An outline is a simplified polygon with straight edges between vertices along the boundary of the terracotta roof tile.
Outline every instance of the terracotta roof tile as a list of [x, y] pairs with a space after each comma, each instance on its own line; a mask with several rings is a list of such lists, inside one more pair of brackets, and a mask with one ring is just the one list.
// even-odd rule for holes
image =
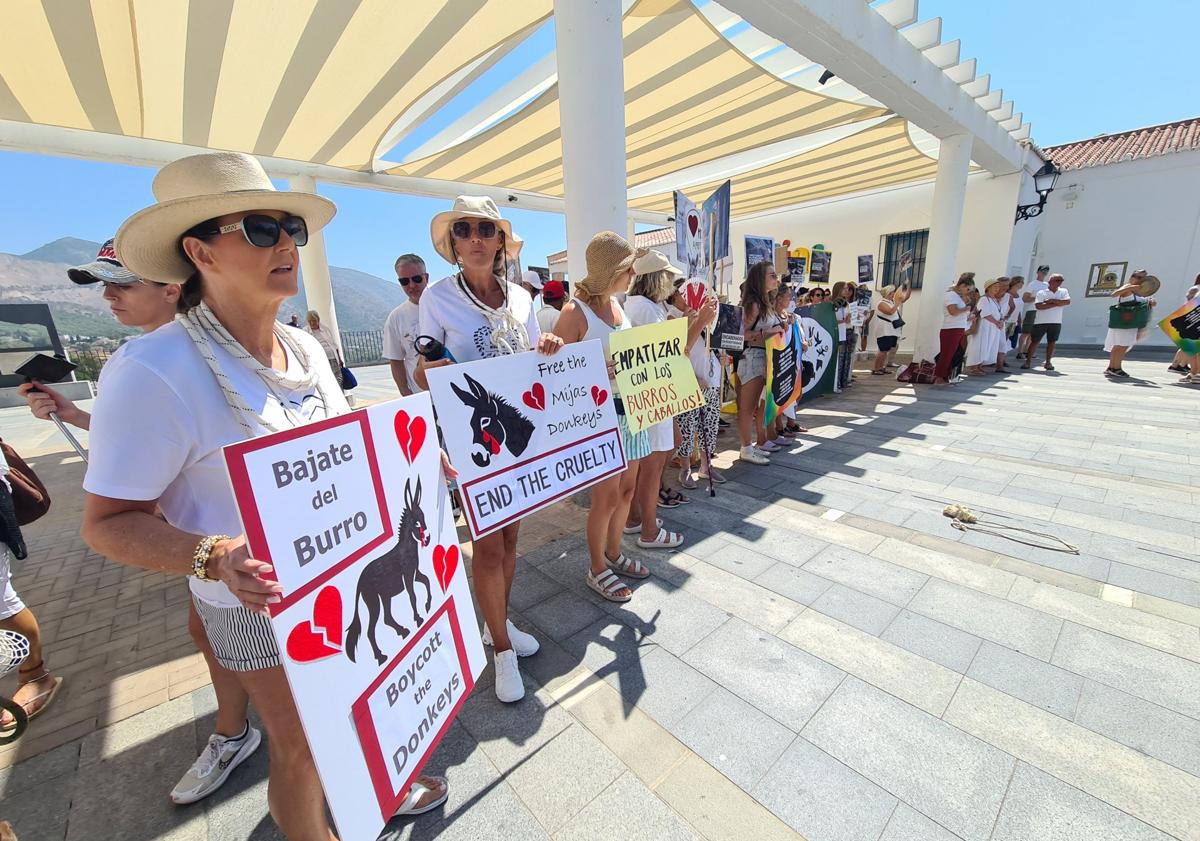
[[1176, 152], [1200, 149], [1200, 117], [1113, 134], [1103, 135], [1082, 141], [1044, 148], [1044, 152], [1061, 169], [1066, 171], [1158, 156]]
[[[675, 230], [674, 225], [635, 233], [635, 246], [642, 248], [656, 248], [661, 249], [662, 246], [671, 244], [675, 242]], [[559, 263], [567, 259], [567, 250], [550, 254], [547, 259], [549, 263]]]

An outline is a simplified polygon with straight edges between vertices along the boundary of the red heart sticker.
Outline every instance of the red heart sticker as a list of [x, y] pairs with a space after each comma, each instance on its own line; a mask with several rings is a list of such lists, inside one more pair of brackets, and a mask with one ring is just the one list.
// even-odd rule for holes
[[596, 406], [602, 406], [609, 396], [608, 391], [597, 386], [593, 385], [591, 389], [591, 396]]
[[421, 416], [411, 418], [405, 410], [399, 410], [394, 419], [394, 429], [400, 447], [409, 463], [413, 463], [423, 444], [426, 433], [426, 422]]
[[433, 564], [436, 578], [443, 592], [447, 590], [457, 568], [460, 555], [458, 545], [443, 546], [438, 544], [434, 549], [433, 556]]
[[545, 397], [543, 384], [539, 382], [534, 384], [530, 390], [525, 391], [522, 395], [523, 402], [528, 406], [539, 411], [543, 410], [545, 406]]
[[[296, 625], [288, 635], [286, 646], [287, 653], [295, 661], [300, 663], [313, 662], [341, 653], [342, 649], [341, 610], [342, 605], [340, 593], [332, 586], [322, 589], [314, 602], [312, 621], [306, 620]], [[314, 631], [314, 625], [323, 632]]]
[[684, 287], [685, 299], [690, 310], [699, 310], [703, 303], [707, 293], [707, 287], [704, 281], [692, 279], [688, 281]]
[[696, 237], [699, 227], [699, 217], [694, 211], [690, 211], [687, 218], [687, 223], [691, 236]]

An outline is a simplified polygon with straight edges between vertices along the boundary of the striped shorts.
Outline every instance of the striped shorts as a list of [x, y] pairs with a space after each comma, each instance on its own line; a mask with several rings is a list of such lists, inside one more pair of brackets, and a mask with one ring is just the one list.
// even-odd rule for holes
[[644, 429], [636, 433], [630, 433], [627, 418], [625, 414], [617, 414], [618, 425], [627, 463], [647, 457], [651, 452], [649, 433]]
[[201, 620], [216, 660], [226, 669], [237, 672], [247, 672], [271, 668], [280, 665], [280, 653], [270, 621], [267, 617], [249, 611], [241, 605], [234, 607], [224, 607], [206, 602], [193, 595], [192, 601]]

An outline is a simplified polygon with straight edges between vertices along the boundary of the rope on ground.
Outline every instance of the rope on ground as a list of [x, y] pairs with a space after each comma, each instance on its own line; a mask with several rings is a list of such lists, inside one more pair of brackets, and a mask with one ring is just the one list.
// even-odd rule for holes
[[[1031, 547], [1079, 555], [1079, 548], [1052, 534], [1031, 530], [1008, 524], [979, 519], [978, 515], [965, 506], [958, 504], [950, 504], [943, 509], [942, 515], [951, 519], [953, 528], [963, 532], [970, 531], [999, 537]], [[1043, 539], [1047, 543], [1040, 543], [1014, 536], [1015, 533], [1035, 538]]]

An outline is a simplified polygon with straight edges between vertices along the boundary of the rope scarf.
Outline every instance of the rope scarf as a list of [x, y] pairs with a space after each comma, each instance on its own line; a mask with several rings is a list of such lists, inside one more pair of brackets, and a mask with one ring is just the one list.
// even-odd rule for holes
[[530, 340], [524, 324], [517, 320], [508, 307], [508, 285], [506, 280], [496, 279], [504, 293], [504, 300], [500, 307], [494, 308], [487, 305], [471, 292], [462, 273], [460, 271], [455, 278], [454, 288], [463, 301], [479, 310], [487, 322], [491, 332], [491, 344], [497, 355], [510, 355], [531, 350]]
[[[187, 313], [178, 317], [214, 376], [236, 420], [250, 438], [258, 437], [256, 426], [274, 432], [300, 425], [303, 421], [298, 419], [288, 427], [270, 421], [250, 405], [232, 384], [218, 362], [213, 351], [214, 343], [219, 346], [262, 380], [270, 392], [279, 398], [280, 393], [309, 391], [314, 388], [326, 407], [333, 406], [308, 355], [290, 328], [278, 323], [273, 324], [274, 335], [299, 363], [302, 374], [294, 377], [261, 364], [239, 343], [217, 319], [207, 304], [202, 302]], [[291, 413], [284, 400], [278, 399], [285, 416], [290, 418]]]

